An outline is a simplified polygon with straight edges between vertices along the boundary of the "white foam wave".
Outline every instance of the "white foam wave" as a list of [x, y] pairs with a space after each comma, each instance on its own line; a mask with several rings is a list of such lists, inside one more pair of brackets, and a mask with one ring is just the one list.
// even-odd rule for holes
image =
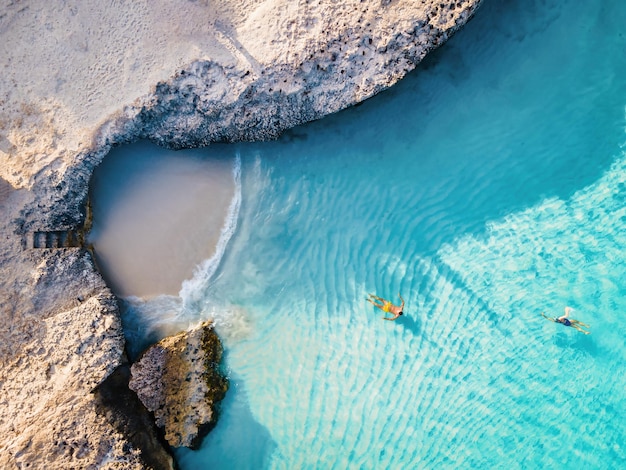
[[214, 320], [217, 331], [227, 339], [236, 339], [248, 334], [250, 328], [247, 322], [245, 312], [233, 307], [218, 308], [214, 306], [207, 312], [206, 290], [220, 264], [228, 244], [236, 229], [242, 197], [241, 184], [241, 158], [237, 153], [233, 166], [233, 174], [235, 189], [219, 239], [213, 256], [199, 264], [194, 271], [193, 277], [183, 282], [178, 296], [162, 295], [148, 299], [133, 296], [123, 297], [122, 304], [124, 327], [129, 343], [129, 353], [135, 357], [147, 346], [165, 337], [189, 328], [198, 322], [210, 318]]
[[213, 256], [197, 266], [191, 279], [183, 281], [179, 295], [182, 300], [182, 308], [185, 315], [191, 317], [198, 315], [203, 310], [204, 297], [204, 293], [220, 264], [228, 244], [237, 227], [237, 223], [242, 200], [241, 181], [241, 157], [237, 152], [233, 168], [233, 175], [235, 186], [234, 196], [232, 200]]
[[204, 312], [203, 315], [212, 320], [216, 330], [220, 337], [226, 344], [239, 341], [249, 337], [253, 330], [253, 326], [250, 321], [250, 317], [245, 309], [241, 307], [232, 305], [226, 306], [213, 306], [209, 312]]
[[242, 198], [241, 175], [241, 159], [238, 153], [233, 166], [233, 175], [235, 186], [234, 196], [229, 208], [225, 223], [223, 228], [213, 256], [200, 264], [196, 269], [192, 278], [183, 282], [179, 295], [182, 303], [182, 317], [188, 319], [211, 319], [221, 339], [227, 343], [231, 341], [237, 341], [246, 337], [251, 333], [252, 329], [247, 312], [243, 309], [234, 305], [212, 304], [207, 297], [207, 290], [214, 277], [223, 257], [228, 244], [237, 227]]
[[128, 340], [127, 347], [132, 359], [149, 345], [167, 336], [175, 334], [190, 327], [190, 321], [182, 313], [182, 303], [180, 297], [168, 295], [161, 295], [147, 300], [139, 297], [129, 296], [122, 299], [121, 308], [125, 334]]

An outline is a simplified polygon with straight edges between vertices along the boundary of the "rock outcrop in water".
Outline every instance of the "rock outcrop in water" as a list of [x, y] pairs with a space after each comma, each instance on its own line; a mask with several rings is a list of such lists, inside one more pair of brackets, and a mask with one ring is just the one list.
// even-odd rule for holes
[[164, 428], [166, 441], [173, 447], [183, 447], [198, 448], [202, 439], [217, 422], [217, 405], [224, 397], [228, 387], [228, 382], [219, 370], [222, 353], [222, 346], [209, 320], [194, 329], [164, 339], [147, 349], [132, 366], [129, 386], [137, 395], [147, 409], [153, 412], [158, 426]]
[[91, 257], [80, 245], [89, 180], [94, 169], [112, 146], [144, 137], [175, 149], [212, 143], [275, 138], [286, 129], [357, 103], [396, 83], [431, 50], [444, 42], [473, 15], [481, 0], [438, 1], [384, 0], [380, 2], [260, 0], [123, 2], [113, 6], [97, 1], [72, 2], [35, 0], [30, 2], [5, 2], [0, 8], [0, 61], [4, 66], [0, 90], [0, 379], [0, 468], [116, 468], [169, 467], [167, 457], [158, 464], [146, 457], [149, 439], [132, 439], [132, 423], [124, 423], [109, 397], [118, 387], [108, 387], [125, 364], [124, 343], [116, 300], [94, 268]]

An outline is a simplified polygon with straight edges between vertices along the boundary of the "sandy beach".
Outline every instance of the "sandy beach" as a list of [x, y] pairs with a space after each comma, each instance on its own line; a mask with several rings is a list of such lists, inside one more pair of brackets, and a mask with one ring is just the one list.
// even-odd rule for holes
[[89, 238], [93, 245], [99, 267], [116, 294], [124, 297], [131, 296], [147, 298], [164, 294], [177, 296], [183, 281], [192, 277], [196, 266], [213, 255], [228, 214], [228, 209], [235, 194], [233, 171], [234, 158], [210, 158], [207, 151], [199, 150], [169, 151], [145, 142], [140, 142], [113, 150], [95, 173], [91, 194], [93, 221], [92, 233]]

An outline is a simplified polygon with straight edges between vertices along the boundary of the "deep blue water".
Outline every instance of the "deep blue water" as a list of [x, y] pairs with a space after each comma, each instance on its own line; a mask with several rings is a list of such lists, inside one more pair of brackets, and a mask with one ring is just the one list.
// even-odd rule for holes
[[[200, 275], [184, 285], [178, 322], [213, 317], [225, 342], [225, 368], [232, 382], [217, 426], [198, 451], [178, 450], [181, 468], [320, 468], [626, 468], [626, 286], [626, 156], [624, 152], [626, 89], [626, 1], [485, 0], [475, 19], [398, 85], [357, 107], [291, 131], [274, 143], [211, 147], [208, 152], [241, 157], [241, 203], [235, 231], [212, 278]], [[395, 302], [400, 291], [407, 302], [403, 318], [387, 323], [365, 299], [370, 291]], [[590, 336], [546, 320], [539, 314], [561, 315], [566, 304], [575, 308], [571, 316], [590, 325]], [[132, 310], [126, 318], [130, 340], [138, 342], [154, 316], [136, 319]]]

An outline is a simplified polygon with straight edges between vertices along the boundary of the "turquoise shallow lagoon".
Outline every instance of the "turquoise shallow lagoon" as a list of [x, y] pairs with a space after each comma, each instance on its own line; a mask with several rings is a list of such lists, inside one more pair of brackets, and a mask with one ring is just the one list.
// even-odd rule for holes
[[[218, 266], [184, 284], [175, 321], [214, 318], [225, 343], [225, 368], [232, 382], [218, 424], [199, 451], [177, 450], [180, 468], [288, 469], [517, 468], [624, 468], [626, 464], [626, 155], [624, 151], [626, 120], [626, 1], [486, 0], [473, 21], [396, 87], [350, 110], [291, 131], [275, 143], [215, 147], [210, 151], [241, 159], [241, 197], [236, 226]], [[407, 301], [404, 318], [388, 323], [365, 299], [370, 291], [395, 301], [399, 291]], [[572, 317], [590, 324], [590, 336], [542, 319], [540, 312], [559, 316], [566, 305], [574, 307]], [[130, 341], [138, 342], [155, 315], [134, 319], [132, 308], [126, 316]]]

